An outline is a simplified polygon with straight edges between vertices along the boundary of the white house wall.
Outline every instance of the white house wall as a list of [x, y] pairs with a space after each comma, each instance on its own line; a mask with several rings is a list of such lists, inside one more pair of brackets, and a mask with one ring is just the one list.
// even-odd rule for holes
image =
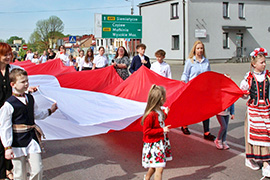
[[[242, 1], [228, 0], [224, 1], [216, 0], [190, 0], [188, 13], [189, 29], [189, 50], [192, 46], [192, 43], [198, 39], [204, 42], [206, 49], [206, 54], [209, 59], [227, 59], [232, 57], [236, 55], [236, 33], [243, 33], [244, 38], [243, 41], [243, 55], [248, 56], [251, 51], [256, 47], [264, 47], [269, 49], [269, 44], [266, 40], [266, 36], [270, 40], [270, 34], [267, 30], [270, 25], [269, 21], [270, 13], [270, 1], [259, 1], [261, 0], [253, 1]], [[204, 26], [207, 31], [207, 38], [195, 38], [194, 33], [196, 28], [204, 28]], [[221, 26], [243, 26], [252, 27], [252, 29], [242, 30], [228, 30], [224, 31]], [[229, 49], [223, 49], [223, 32], [229, 32]], [[229, 2], [229, 18], [227, 19], [223, 18], [223, 2]], [[244, 14], [245, 19], [239, 19], [238, 14], [238, 3], [244, 3]]]
[[248, 24], [252, 24], [252, 29], [249, 30], [247, 36], [246, 40], [247, 48], [247, 53], [250, 53], [255, 48], [259, 47], [263, 47], [270, 51], [270, 1], [268, 0], [262, 1], [256, 0], [258, 1], [251, 1], [245, 0], [246, 8], [249, 13], [245, 13], [246, 15], [246, 20]]
[[[270, 0], [245, 0], [241, 1], [235, 0], [186, 0], [186, 58], [194, 42], [198, 39], [204, 42], [206, 49], [207, 58], [212, 59], [229, 59], [236, 55], [236, 33], [243, 33], [243, 56], [248, 56], [253, 49], [257, 47], [263, 47], [270, 51], [270, 19]], [[154, 54], [157, 49], [162, 48], [167, 52], [166, 59], [183, 59], [183, 23], [182, 18], [183, 0], [170, 0], [166, 1], [161, 1], [158, 3], [149, 5], [145, 4], [141, 8], [141, 14], [143, 17], [143, 33], [142, 42], [146, 44], [147, 48], [146, 53], [149, 57], [154, 58]], [[179, 19], [171, 20], [171, 4], [178, 1]], [[172, 35], [179, 35], [180, 39], [180, 50], [172, 50]], [[207, 38], [195, 38], [195, 29], [206, 29], [207, 33]], [[221, 26], [238, 26], [251, 27], [251, 29], [241, 30], [223, 30]], [[223, 18], [223, 2], [229, 2], [229, 18], [227, 19]], [[223, 32], [229, 32], [229, 48], [225, 49], [223, 47]], [[239, 19], [238, 14], [239, 3], [244, 3], [244, 15], [245, 19]]]
[[[158, 49], [162, 49], [166, 51], [167, 55], [166, 56], [167, 59], [182, 59], [182, 52], [181, 54], [182, 46], [182, 15], [180, 9], [179, 12], [179, 19], [171, 20], [171, 3], [177, 2], [179, 1], [167, 1], [169, 2], [156, 4], [150, 6], [146, 6], [141, 9], [141, 15], [143, 16], [142, 20], [143, 28], [142, 26], [143, 31], [142, 36], [142, 43], [145, 43], [147, 47], [146, 51], [146, 55], [147, 55], [151, 58], [155, 58], [154, 54]], [[180, 49], [178, 50], [172, 50], [172, 35], [179, 35], [180, 43], [179, 41]], [[179, 2], [179, 9], [183, 7]]]

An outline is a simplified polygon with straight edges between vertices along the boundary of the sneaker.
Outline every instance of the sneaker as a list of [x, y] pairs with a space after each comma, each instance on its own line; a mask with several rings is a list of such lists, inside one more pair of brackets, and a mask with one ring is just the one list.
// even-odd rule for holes
[[245, 165], [253, 170], [259, 170], [260, 168], [260, 166], [252, 159], [245, 159]]
[[214, 143], [215, 143], [217, 149], [222, 150], [223, 149], [223, 145], [221, 140], [216, 139], [215, 141], [214, 139]]
[[204, 139], [211, 141], [214, 141], [216, 137], [210, 133], [207, 135], [204, 134]]
[[270, 165], [269, 165], [264, 168], [263, 166], [262, 169], [262, 176], [266, 177], [270, 177]]
[[225, 150], [230, 149], [230, 147], [225, 140], [223, 143], [223, 149]]
[[185, 128], [181, 127], [182, 132], [186, 135], [190, 135], [191, 134], [188, 128]]

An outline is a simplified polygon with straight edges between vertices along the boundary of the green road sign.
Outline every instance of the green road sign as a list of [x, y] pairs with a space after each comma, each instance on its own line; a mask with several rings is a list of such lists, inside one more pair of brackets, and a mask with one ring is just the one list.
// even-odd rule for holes
[[142, 37], [142, 16], [130, 15], [102, 15], [102, 38], [122, 38], [137, 39], [141, 39]]

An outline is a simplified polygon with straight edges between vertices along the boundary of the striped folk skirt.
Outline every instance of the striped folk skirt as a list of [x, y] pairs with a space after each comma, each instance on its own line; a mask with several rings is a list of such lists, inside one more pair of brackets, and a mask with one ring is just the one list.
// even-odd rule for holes
[[266, 161], [270, 160], [270, 106], [267, 106], [263, 103], [259, 103], [259, 105], [257, 106], [249, 105], [248, 108], [247, 117], [245, 123], [245, 127], [246, 147], [246, 158], [264, 161]]

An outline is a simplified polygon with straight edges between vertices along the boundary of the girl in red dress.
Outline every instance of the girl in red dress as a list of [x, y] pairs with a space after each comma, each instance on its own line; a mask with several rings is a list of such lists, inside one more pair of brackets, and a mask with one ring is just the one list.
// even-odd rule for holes
[[142, 164], [144, 168], [149, 168], [147, 173], [144, 177], [144, 180], [150, 180], [151, 176], [155, 173], [154, 178], [156, 180], [161, 180], [162, 178], [163, 169], [166, 165], [166, 161], [172, 160], [170, 143], [167, 134], [169, 130], [170, 125], [165, 126], [164, 120], [166, 119], [168, 111], [168, 107], [162, 110], [161, 106], [165, 103], [166, 99], [166, 92], [164, 87], [155, 85], [152, 85], [148, 95], [148, 100], [144, 115], [142, 119], [143, 131], [143, 140], [144, 142], [142, 156]]

